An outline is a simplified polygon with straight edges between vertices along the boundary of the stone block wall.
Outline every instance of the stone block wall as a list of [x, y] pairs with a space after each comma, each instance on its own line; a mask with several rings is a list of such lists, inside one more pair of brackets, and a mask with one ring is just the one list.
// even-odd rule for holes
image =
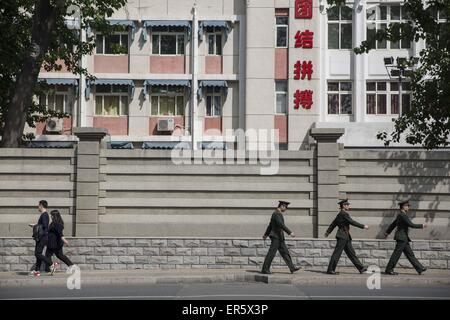
[[[220, 238], [68, 238], [70, 246], [64, 248], [65, 254], [83, 270], [157, 269], [195, 268], [232, 269], [260, 269], [271, 242], [253, 238], [234, 239]], [[322, 267], [325, 271], [335, 245], [335, 240], [321, 239], [293, 239], [287, 241], [294, 263], [307, 267]], [[34, 251], [34, 240], [27, 238], [0, 238], [0, 271], [29, 271], [35, 262]], [[424, 266], [437, 269], [450, 269], [450, 241], [439, 241], [421, 240], [412, 242], [412, 246], [416, 256]], [[395, 242], [391, 240], [354, 240], [353, 245], [358, 256], [364, 264], [379, 266], [383, 271], [395, 246]], [[287, 268], [278, 253], [272, 264], [273, 268]], [[344, 252], [338, 266], [353, 266]], [[413, 268], [403, 255], [399, 262], [398, 267]], [[64, 271], [67, 266], [62, 265]]]

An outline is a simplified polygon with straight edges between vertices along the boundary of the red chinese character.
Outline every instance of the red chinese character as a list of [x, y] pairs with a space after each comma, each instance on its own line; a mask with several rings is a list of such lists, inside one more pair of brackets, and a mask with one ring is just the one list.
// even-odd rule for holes
[[313, 8], [312, 4], [312, 0], [296, 0], [295, 3], [295, 18], [298, 19], [311, 19], [312, 17], [312, 12]]
[[295, 48], [312, 48], [313, 46], [313, 37], [314, 33], [308, 30], [306, 30], [303, 32], [297, 31], [296, 35], [295, 36], [296, 41], [295, 44]]
[[300, 78], [301, 69], [301, 65], [300, 61], [297, 61], [294, 66], [294, 78], [295, 80], [299, 80]]
[[299, 104], [300, 106], [301, 104], [304, 109], [311, 109], [311, 107], [313, 103], [312, 97], [313, 95], [313, 91], [311, 90], [305, 90], [303, 91], [297, 90], [294, 94], [294, 109], [299, 109]]
[[301, 77], [302, 81], [306, 77], [310, 80], [311, 80], [311, 76], [313, 72], [313, 66], [311, 61], [303, 61], [301, 64], [300, 61], [297, 61], [294, 66], [294, 79], [298, 81]]
[[308, 80], [311, 80], [311, 76], [313, 72], [313, 66], [311, 61], [303, 61], [302, 66], [301, 77], [302, 81], [307, 75]]

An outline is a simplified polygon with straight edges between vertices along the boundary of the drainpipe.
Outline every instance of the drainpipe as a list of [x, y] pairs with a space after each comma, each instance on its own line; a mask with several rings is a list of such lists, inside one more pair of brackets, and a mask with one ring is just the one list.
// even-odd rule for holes
[[[86, 112], [87, 114], [87, 102], [85, 97], [86, 83], [86, 77], [83, 73], [80, 78], [78, 97], [79, 110], [77, 122], [77, 126], [82, 127], [86, 127], [87, 125]], [[87, 55], [82, 55], [81, 62], [81, 68], [87, 68]], [[81, 40], [86, 43], [87, 38], [85, 29], [81, 29]], [[81, 25], [81, 12], [80, 14], [80, 27]]]
[[191, 52], [192, 82], [191, 98], [190, 119], [191, 128], [190, 128], [192, 148], [194, 150], [198, 149], [197, 145], [201, 134], [201, 125], [199, 125], [198, 116], [198, 96], [197, 98], [198, 83], [198, 24], [196, 2], [192, 10], [193, 15], [192, 26], [192, 33], [191, 44], [192, 48]]

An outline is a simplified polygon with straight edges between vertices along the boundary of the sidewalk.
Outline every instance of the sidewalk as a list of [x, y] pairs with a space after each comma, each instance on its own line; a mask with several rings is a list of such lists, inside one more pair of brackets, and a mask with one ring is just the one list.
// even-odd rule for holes
[[[326, 275], [323, 269], [310, 267], [303, 269], [291, 275], [287, 269], [273, 269], [271, 275], [263, 275], [256, 269], [156, 269], [108, 271], [96, 270], [81, 270], [81, 285], [97, 285], [144, 284], [205, 283], [244, 282], [260, 282], [270, 284], [281, 284], [304, 285], [312, 284], [319, 285], [333, 285], [358, 284], [365, 285], [370, 274], [360, 274], [353, 268], [338, 268], [339, 275]], [[400, 274], [396, 276], [381, 275], [381, 284], [386, 285], [409, 285], [413, 286], [450, 285], [450, 270], [432, 269], [427, 270], [423, 275], [419, 275], [412, 269], [399, 269], [395, 270]], [[0, 288], [11, 287], [50, 286], [66, 286], [67, 280], [70, 275], [60, 270], [53, 275], [42, 273], [40, 277], [36, 278], [29, 276], [27, 272], [0, 272]]]

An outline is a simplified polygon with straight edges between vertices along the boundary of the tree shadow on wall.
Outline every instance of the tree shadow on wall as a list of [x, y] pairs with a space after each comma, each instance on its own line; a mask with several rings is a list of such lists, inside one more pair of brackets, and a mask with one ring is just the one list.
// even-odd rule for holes
[[[384, 238], [384, 233], [388, 226], [392, 222], [398, 211], [398, 200], [409, 199], [411, 204], [411, 209], [408, 216], [412, 219], [418, 215], [424, 217], [427, 223], [432, 224], [428, 230], [427, 228], [428, 239], [435, 240], [445, 239], [447, 235], [445, 231], [436, 230], [431, 227], [436, 217], [436, 214], [445, 210], [441, 202], [450, 201], [450, 162], [445, 160], [450, 158], [450, 151], [418, 151], [396, 150], [380, 151], [380, 159], [384, 164], [384, 172], [395, 169], [399, 172], [393, 172], [401, 186], [400, 190], [392, 195], [392, 210], [387, 210], [383, 212], [383, 218], [380, 225], [381, 229], [376, 238]], [[428, 202], [427, 209], [418, 210], [419, 204], [424, 201]], [[447, 226], [450, 227], [450, 218], [448, 217], [448, 222]]]

